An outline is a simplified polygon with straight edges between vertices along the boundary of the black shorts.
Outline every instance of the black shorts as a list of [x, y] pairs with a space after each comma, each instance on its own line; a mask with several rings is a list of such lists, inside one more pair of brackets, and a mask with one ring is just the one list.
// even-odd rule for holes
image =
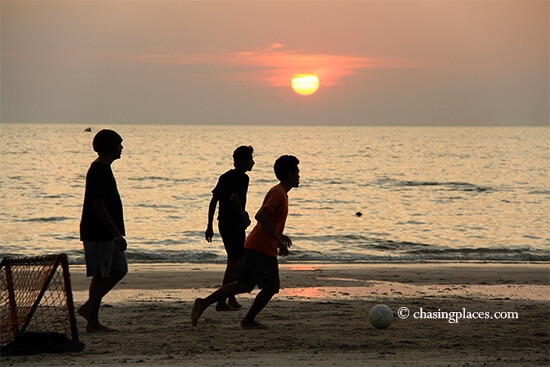
[[231, 225], [223, 224], [219, 223], [218, 228], [224, 244], [225, 249], [227, 254], [228, 260], [239, 261], [243, 256], [244, 245], [246, 237], [246, 234], [244, 229], [239, 228], [235, 225]]
[[249, 283], [252, 286], [257, 286], [261, 289], [265, 289], [270, 290], [274, 293], [278, 293], [280, 289], [280, 283], [278, 263], [277, 258], [264, 254], [260, 252], [248, 249], [244, 249], [244, 254], [238, 276], [236, 281]]

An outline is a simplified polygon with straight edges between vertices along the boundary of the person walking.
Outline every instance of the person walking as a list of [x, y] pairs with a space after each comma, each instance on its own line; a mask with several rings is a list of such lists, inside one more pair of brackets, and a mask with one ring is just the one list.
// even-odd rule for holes
[[95, 136], [92, 143], [94, 151], [98, 153], [98, 158], [92, 162], [87, 172], [83, 207], [80, 225], [80, 238], [83, 243], [85, 256], [87, 277], [92, 277], [89, 289], [89, 298], [78, 310], [79, 314], [87, 320], [86, 331], [90, 333], [99, 332], [111, 332], [116, 330], [103, 325], [99, 321], [99, 310], [102, 299], [128, 273], [128, 265], [125, 253], [127, 246], [122, 203], [111, 166], [114, 161], [120, 159], [123, 149], [121, 136], [113, 130], [104, 129], [98, 132]]

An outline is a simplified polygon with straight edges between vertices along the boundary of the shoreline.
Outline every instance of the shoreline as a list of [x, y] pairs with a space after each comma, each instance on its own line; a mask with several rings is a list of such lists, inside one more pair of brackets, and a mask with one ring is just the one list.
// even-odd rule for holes
[[[118, 328], [120, 332], [109, 334], [86, 334], [84, 320], [77, 316], [80, 340], [86, 344], [84, 351], [77, 353], [28, 356], [3, 356], [0, 360], [6, 366], [116, 365], [163, 366], [335, 366], [408, 366], [425, 365], [456, 366], [484, 364], [502, 366], [513, 365], [540, 366], [549, 364], [550, 284], [550, 270], [547, 264], [455, 263], [418, 263], [350, 264], [288, 263], [280, 264], [281, 290], [260, 314], [258, 320], [271, 326], [268, 330], [244, 330], [238, 325], [258, 290], [237, 297], [245, 308], [237, 312], [216, 312], [212, 306], [205, 311], [196, 327], [192, 327], [189, 316], [194, 298], [206, 296], [220, 285], [225, 264], [130, 263], [129, 274], [106, 298], [99, 317], [106, 325]], [[86, 300], [89, 282], [83, 265], [70, 265], [71, 283], [76, 308]], [[384, 330], [374, 329], [367, 321], [368, 310], [377, 303], [384, 303], [392, 308], [395, 318], [391, 326]], [[507, 319], [462, 319], [452, 323], [448, 318], [413, 318], [414, 313], [435, 316], [463, 312], [487, 312], [491, 315], [507, 315]], [[408, 318], [397, 318], [397, 311], [405, 307], [411, 312]]]

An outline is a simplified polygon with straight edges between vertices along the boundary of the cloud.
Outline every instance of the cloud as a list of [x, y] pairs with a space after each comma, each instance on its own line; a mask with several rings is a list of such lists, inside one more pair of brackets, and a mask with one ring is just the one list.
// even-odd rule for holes
[[331, 86], [339, 84], [343, 78], [358, 73], [363, 70], [378, 68], [388, 68], [401, 67], [403, 63], [393, 60], [368, 57], [319, 53], [313, 53], [287, 50], [282, 43], [273, 43], [269, 47], [254, 51], [244, 51], [222, 54], [181, 54], [159, 53], [142, 54], [137, 56], [138, 60], [147, 62], [160, 63], [187, 64], [210, 64], [229, 68], [227, 77], [236, 82], [252, 84], [264, 84], [277, 87], [288, 86], [294, 74], [317, 74], [323, 86]]

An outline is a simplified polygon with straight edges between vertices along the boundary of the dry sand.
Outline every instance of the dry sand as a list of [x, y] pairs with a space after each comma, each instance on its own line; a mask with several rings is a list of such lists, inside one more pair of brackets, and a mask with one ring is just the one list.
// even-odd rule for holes
[[[118, 328], [120, 332], [104, 334], [89, 334], [84, 331], [85, 321], [78, 316], [80, 339], [86, 346], [83, 352], [52, 355], [16, 356], [0, 357], [1, 366], [135, 366], [425, 366], [512, 366], [549, 365], [550, 335], [550, 272], [547, 264], [436, 264], [305, 264], [281, 264], [282, 289], [257, 318], [271, 328], [264, 330], [242, 330], [240, 322], [257, 291], [238, 297], [245, 309], [237, 312], [216, 312], [213, 306], [205, 311], [196, 327], [191, 326], [190, 311], [195, 297], [205, 297], [220, 284], [224, 267], [220, 265], [188, 264], [131, 264], [129, 275], [105, 298], [100, 317], [105, 325]], [[374, 329], [367, 321], [368, 310], [377, 303], [384, 303], [391, 307], [396, 317], [392, 325], [384, 330]], [[74, 300], [77, 307], [86, 300], [88, 283], [83, 266], [70, 266]], [[491, 319], [462, 319], [455, 323], [442, 319], [414, 318], [422, 309], [426, 315], [437, 316], [435, 312], [457, 312], [472, 316], [474, 312], [488, 313]], [[410, 311], [407, 319], [397, 317], [398, 310], [404, 306]], [[495, 312], [508, 319], [496, 319]]]

